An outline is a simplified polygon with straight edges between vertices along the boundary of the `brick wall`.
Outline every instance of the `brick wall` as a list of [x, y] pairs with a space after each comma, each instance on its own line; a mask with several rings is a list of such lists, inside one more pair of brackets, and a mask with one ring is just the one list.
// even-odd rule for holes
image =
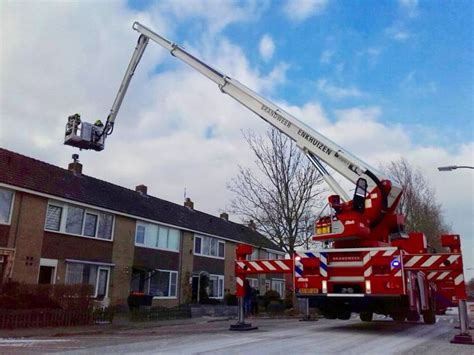
[[7, 247], [8, 245], [10, 230], [10, 226], [8, 225], [0, 225], [0, 247]]
[[179, 274], [180, 282], [180, 303], [185, 304], [191, 302], [192, 296], [192, 286], [189, 282], [190, 277], [192, 276], [193, 268], [193, 254], [194, 238], [194, 234], [190, 232], [183, 232], [181, 242], [181, 262]]
[[228, 241], [226, 241], [225, 248], [225, 269], [224, 288], [229, 289], [231, 293], [235, 293], [236, 289], [235, 272], [235, 260], [236, 256], [235, 252], [236, 248], [236, 244]]
[[44, 240], [42, 248], [42, 257], [54, 259], [72, 259], [88, 261], [92, 261], [108, 263], [112, 263], [113, 242], [102, 240], [52, 232], [44, 232]]
[[12, 279], [18, 281], [28, 283], [36, 283], [38, 279], [39, 265], [43, 243], [45, 217], [47, 205], [47, 199], [24, 193], [17, 192], [15, 198], [15, 204], [21, 205], [21, 209], [15, 213], [12, 219], [12, 227], [10, 231], [10, 238], [9, 245], [15, 248], [15, 255]]
[[202, 271], [206, 271], [212, 274], [220, 275], [224, 275], [225, 267], [225, 259], [220, 259], [195, 255], [194, 254], [193, 263], [193, 271], [198, 272]]
[[154, 269], [173, 270], [179, 271], [179, 253], [175, 252], [154, 249], [142, 247], [134, 247], [134, 261], [133, 265], [140, 268]]
[[118, 216], [115, 217], [114, 238], [114, 242], [112, 256], [112, 262], [116, 265], [112, 269], [112, 275], [110, 285], [109, 294], [111, 298], [111, 304], [116, 305], [120, 304], [123, 305], [127, 304], [127, 298], [130, 292], [130, 286], [134, 253], [134, 249], [135, 227], [136, 223], [134, 219]]

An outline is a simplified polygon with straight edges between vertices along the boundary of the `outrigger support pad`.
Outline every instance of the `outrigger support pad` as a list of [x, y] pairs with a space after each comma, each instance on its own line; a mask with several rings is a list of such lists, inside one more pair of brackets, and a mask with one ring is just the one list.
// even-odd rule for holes
[[238, 297], [238, 322], [235, 324], [230, 325], [230, 326], [229, 330], [234, 331], [246, 331], [255, 330], [259, 328], [250, 324], [252, 323], [245, 323], [244, 314], [244, 298], [242, 297]]
[[454, 336], [454, 338], [449, 342], [459, 344], [474, 345], [474, 342], [470, 333], [469, 332], [469, 320], [467, 310], [467, 304], [466, 300], [459, 300], [458, 307], [459, 318], [460, 326], [460, 333]]

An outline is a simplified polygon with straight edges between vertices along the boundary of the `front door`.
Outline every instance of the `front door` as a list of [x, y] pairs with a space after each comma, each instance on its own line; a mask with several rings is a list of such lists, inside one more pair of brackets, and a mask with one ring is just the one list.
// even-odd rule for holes
[[41, 284], [53, 284], [54, 282], [55, 267], [49, 266], [40, 266], [39, 277], [38, 283]]

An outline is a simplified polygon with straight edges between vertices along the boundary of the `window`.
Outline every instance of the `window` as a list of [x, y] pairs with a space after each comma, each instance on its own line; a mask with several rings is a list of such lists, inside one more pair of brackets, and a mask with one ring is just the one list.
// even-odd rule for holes
[[109, 279], [110, 268], [102, 266], [92, 264], [80, 263], [68, 263], [67, 267], [65, 284], [89, 284], [93, 286], [94, 292], [94, 297], [107, 297], [107, 294]]
[[219, 245], [218, 254], [219, 256], [224, 257], [225, 253], [225, 243], [223, 242], [219, 242], [218, 245]]
[[140, 246], [144, 246], [150, 248], [169, 250], [175, 251], [179, 251], [180, 231], [176, 229], [158, 225], [150, 223], [138, 222], [137, 223], [135, 238], [135, 244]]
[[96, 233], [96, 231], [98, 216], [94, 214], [88, 213], [86, 213], [84, 228], [84, 234], [85, 236], [94, 237]]
[[224, 258], [225, 254], [225, 242], [212, 237], [202, 236], [195, 235], [194, 244], [194, 254], [198, 255], [214, 257], [219, 258]]
[[249, 280], [249, 285], [253, 288], [257, 290], [259, 290], [259, 286], [258, 279], [256, 278], [247, 278], [248, 282]]
[[144, 244], [145, 242], [145, 226], [143, 225], [137, 225], [136, 236], [136, 244]]
[[107, 240], [112, 240], [114, 217], [112, 214], [92, 210], [72, 205], [68, 205], [60, 202], [50, 202], [46, 213], [45, 230], [54, 231]]
[[58, 206], [52, 205], [48, 205], [47, 213], [46, 218], [45, 229], [56, 231], [60, 231], [60, 227], [62, 212], [63, 208]]
[[79, 207], [69, 206], [68, 208], [68, 212], [66, 222], [66, 231], [67, 233], [78, 234], [82, 234], [82, 228], [84, 216], [84, 209]]
[[107, 268], [99, 267], [97, 286], [96, 297], [103, 298], [107, 296], [107, 288], [109, 276], [109, 269]]
[[258, 255], [259, 253], [258, 248], [254, 247], [252, 247], [252, 254], [248, 255], [247, 256], [247, 260], [256, 260], [258, 259]]
[[177, 293], [177, 271], [171, 271], [157, 270], [152, 272], [149, 278], [149, 290], [148, 294], [158, 297], [169, 298], [175, 298]]
[[10, 223], [11, 213], [13, 201], [14, 191], [12, 190], [7, 189], [3, 188], [0, 188], [0, 224], [8, 224]]
[[209, 298], [223, 298], [224, 282], [224, 276], [222, 275], [210, 275], [209, 278], [209, 288], [208, 292]]
[[197, 254], [201, 254], [201, 252], [202, 238], [198, 237], [195, 237], [194, 242], [194, 253]]
[[285, 297], [284, 292], [285, 289], [284, 284], [284, 280], [280, 280], [272, 279], [271, 282], [271, 289], [277, 291], [279, 294], [281, 299]]
[[112, 233], [114, 217], [110, 214], [101, 212], [100, 214], [99, 212], [99, 221], [97, 234], [97, 238], [109, 240], [113, 239], [112, 238]]

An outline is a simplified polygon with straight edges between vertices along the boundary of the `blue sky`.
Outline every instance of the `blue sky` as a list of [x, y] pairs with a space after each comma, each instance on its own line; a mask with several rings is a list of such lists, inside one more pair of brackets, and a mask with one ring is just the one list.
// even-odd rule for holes
[[[413, 126], [413, 133], [420, 143], [430, 143], [432, 139], [447, 144], [454, 142], [470, 142], [473, 138], [473, 119], [474, 115], [473, 92], [473, 3], [469, 1], [321, 1], [325, 5], [317, 14], [303, 19], [293, 20], [284, 14], [282, 1], [257, 1], [258, 15], [243, 23], [239, 22], [228, 25], [222, 33], [243, 48], [251, 65], [262, 73], [270, 71], [276, 62], [285, 62], [288, 66], [286, 74], [288, 79], [274, 90], [274, 95], [283, 98], [291, 104], [300, 105], [309, 100], [316, 99], [325, 106], [334, 109], [344, 108], [354, 105], [379, 105], [384, 109], [383, 121]], [[175, 35], [175, 41], [193, 43], [201, 33], [205, 24], [201, 19], [191, 17], [180, 23]], [[274, 55], [267, 61], [262, 60], [258, 48], [261, 36], [270, 35], [275, 45]], [[145, 11], [154, 5], [152, 1], [138, 2], [131, 1], [128, 6]], [[431, 133], [427, 136], [420, 134], [420, 128]]]

